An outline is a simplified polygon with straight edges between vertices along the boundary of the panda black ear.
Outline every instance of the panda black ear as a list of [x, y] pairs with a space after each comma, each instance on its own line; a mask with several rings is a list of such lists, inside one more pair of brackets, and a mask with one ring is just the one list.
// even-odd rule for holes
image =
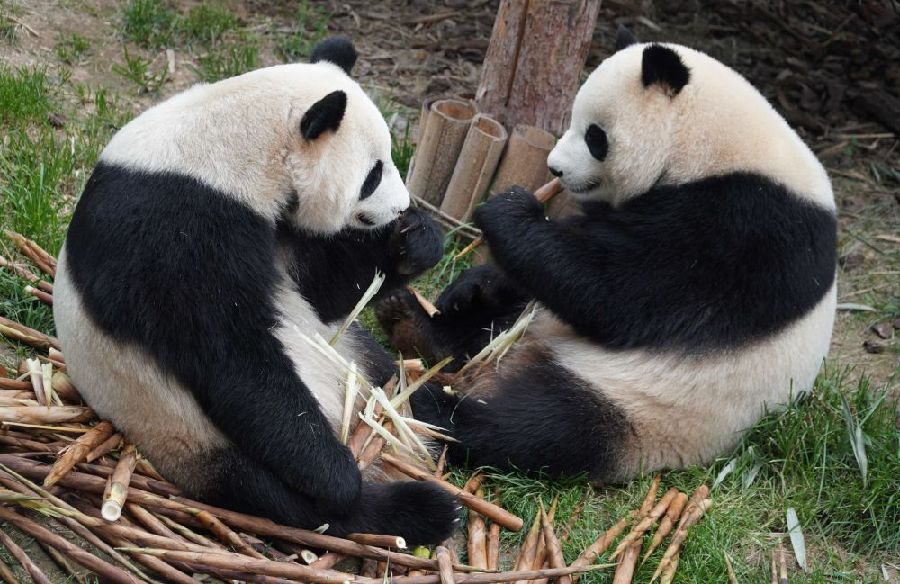
[[310, 63], [316, 63], [320, 61], [326, 61], [339, 66], [349, 75], [357, 59], [357, 53], [353, 44], [348, 38], [341, 36], [335, 36], [324, 40], [317, 44], [313, 49], [310, 58]]
[[304, 114], [300, 123], [300, 128], [303, 138], [307, 140], [314, 140], [327, 131], [337, 131], [344, 116], [347, 103], [347, 95], [342, 91], [334, 91], [312, 105]]
[[615, 52], [617, 52], [632, 45], [636, 44], [639, 42], [635, 35], [626, 27], [622, 24], [619, 24], [617, 28], [615, 42]]
[[655, 43], [644, 48], [642, 66], [642, 81], [645, 88], [656, 84], [661, 86], [673, 97], [679, 93], [689, 80], [690, 74], [689, 69], [685, 66], [677, 52], [670, 48]]

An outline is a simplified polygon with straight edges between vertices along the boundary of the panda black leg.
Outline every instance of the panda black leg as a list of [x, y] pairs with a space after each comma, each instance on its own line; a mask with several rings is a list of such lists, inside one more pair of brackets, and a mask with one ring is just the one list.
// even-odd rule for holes
[[191, 494], [211, 504], [269, 518], [279, 523], [309, 529], [314, 529], [327, 523], [329, 527], [327, 534], [342, 536], [352, 532], [402, 535], [410, 543], [438, 543], [451, 535], [458, 518], [458, 506], [454, 498], [442, 490], [423, 482], [363, 483], [360, 495], [355, 505], [339, 516], [334, 512], [323, 511], [311, 498], [290, 489], [265, 468], [234, 448], [229, 448], [189, 461], [193, 467], [206, 469], [207, 474], [202, 480], [210, 488]]
[[626, 456], [634, 432], [625, 412], [551, 360], [538, 360], [528, 367], [517, 367], [506, 376], [477, 380], [479, 392], [470, 396], [460, 392], [450, 396], [435, 384], [424, 387], [412, 397], [413, 414], [418, 418], [446, 429], [459, 442], [447, 444], [451, 462], [476, 467], [485, 465], [534, 472], [544, 472], [552, 476], [588, 474], [593, 480], [606, 481], [619, 480], [622, 457]]

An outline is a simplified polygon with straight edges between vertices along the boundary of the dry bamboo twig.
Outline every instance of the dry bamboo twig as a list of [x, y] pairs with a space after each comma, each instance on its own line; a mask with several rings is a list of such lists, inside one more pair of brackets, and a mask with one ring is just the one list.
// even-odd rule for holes
[[652, 553], [656, 550], [663, 540], [673, 529], [681, 516], [688, 499], [688, 495], [682, 492], [678, 492], [667, 510], [665, 515], [660, 522], [659, 527], [653, 537], [649, 546], [642, 559], [642, 562], [647, 560]]
[[103, 518], [109, 521], [117, 521], [121, 515], [122, 508], [127, 498], [132, 475], [137, 462], [137, 452], [133, 444], [127, 444], [123, 449], [119, 460], [110, 476], [104, 491], [101, 511]]
[[[0, 542], [21, 565], [25, 571], [31, 578], [35, 584], [52, 584], [49, 578], [44, 573], [28, 556], [21, 547], [17, 545], [5, 531], [0, 530]], [[0, 564], [4, 563], [0, 560]]]
[[52, 487], [60, 478], [77, 464], [85, 460], [87, 456], [92, 450], [111, 436], [114, 430], [112, 424], [106, 421], [102, 421], [90, 430], [77, 438], [74, 443], [64, 449], [57, 460], [53, 465], [50, 472], [45, 479], [43, 485], [46, 489]]
[[522, 527], [522, 520], [509, 512], [491, 503], [477, 497], [445, 481], [436, 478], [429, 473], [410, 464], [392, 455], [386, 453], [382, 455], [382, 460], [408, 476], [415, 479], [429, 481], [441, 487], [448, 492], [458, 497], [462, 504], [512, 531], [519, 531]]

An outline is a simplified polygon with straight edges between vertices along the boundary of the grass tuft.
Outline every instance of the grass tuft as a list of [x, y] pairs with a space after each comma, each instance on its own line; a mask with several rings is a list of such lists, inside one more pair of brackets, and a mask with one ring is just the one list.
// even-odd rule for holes
[[330, 15], [320, 7], [307, 0], [301, 0], [298, 4], [295, 20], [297, 31], [280, 37], [276, 41], [276, 49], [284, 62], [294, 62], [309, 55], [313, 47], [326, 36], [328, 31], [327, 27]]
[[60, 35], [57, 39], [55, 47], [57, 58], [61, 61], [69, 65], [73, 65], [77, 63], [90, 47], [90, 40], [76, 33], [72, 33], [67, 35]]
[[180, 20], [178, 30], [182, 38], [189, 42], [196, 42], [208, 46], [220, 40], [226, 32], [236, 29], [239, 23], [237, 18], [232, 12], [205, 2], [192, 8], [187, 15]]
[[169, 46], [173, 42], [178, 16], [176, 12], [170, 9], [160, 0], [130, 0], [123, 10], [124, 35], [126, 39], [133, 41], [145, 48], [157, 48]]
[[219, 45], [210, 49], [207, 53], [196, 58], [200, 66], [193, 68], [202, 81], [211, 82], [242, 74], [259, 67], [260, 60], [258, 39], [252, 36], [248, 36], [239, 40]]
[[0, 119], [5, 125], [14, 123], [20, 124], [43, 119], [50, 113], [51, 107], [49, 95], [50, 84], [46, 69], [42, 67], [29, 69], [25, 68], [13, 71], [0, 63]]
[[124, 64], [113, 64], [112, 71], [136, 85], [139, 93], [157, 93], [165, 83], [168, 78], [168, 69], [164, 62], [160, 68], [154, 68], [153, 59], [144, 58], [140, 55], [132, 55], [126, 46], [123, 51]]

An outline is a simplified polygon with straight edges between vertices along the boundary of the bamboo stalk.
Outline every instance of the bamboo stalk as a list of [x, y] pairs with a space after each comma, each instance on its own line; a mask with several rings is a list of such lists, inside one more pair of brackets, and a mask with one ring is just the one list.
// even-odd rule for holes
[[31, 578], [35, 584], [52, 584], [49, 578], [44, 573], [30, 558], [21, 547], [17, 545], [5, 531], [0, 530], [0, 542], [20, 564], [25, 571]]
[[438, 562], [440, 583], [443, 584], [455, 584], [455, 580], [453, 571], [453, 567], [449, 551], [444, 546], [437, 546], [434, 554]]
[[56, 393], [65, 401], [71, 403], [82, 403], [83, 401], [80, 395], [75, 388], [67, 374], [63, 372], [55, 372], [51, 379], [51, 386]]
[[727, 574], [729, 582], [729, 584], [738, 584], [738, 580], [734, 571], [732, 563], [727, 553], [723, 552], [724, 562], [725, 560]]
[[521, 519], [501, 508], [460, 489], [454, 485], [436, 478], [429, 473], [410, 464], [390, 454], [386, 453], [382, 455], [382, 460], [408, 476], [417, 479], [431, 482], [441, 487], [448, 492], [458, 497], [462, 504], [512, 531], [519, 531], [523, 524]]
[[686, 539], [690, 528], [700, 520], [705, 513], [712, 505], [711, 499], [705, 499], [696, 504], [689, 504], [682, 517], [682, 520], [672, 537], [671, 541], [659, 565], [651, 578], [652, 583], [660, 574], [669, 573], [674, 574], [676, 564], [675, 559], [680, 552], [681, 547]]
[[133, 503], [129, 503], [125, 506], [133, 518], [147, 530], [154, 534], [164, 537], [170, 538], [183, 543], [189, 543], [187, 539], [172, 530], [160, 519], [139, 505]]
[[53, 465], [43, 484], [45, 488], [49, 488], [56, 484], [60, 478], [77, 464], [85, 460], [90, 451], [109, 438], [114, 430], [112, 424], [107, 421], [102, 421], [90, 430], [80, 436], [62, 452], [57, 460]]
[[778, 580], [778, 584], [788, 584], [788, 573], [787, 568], [786, 553], [784, 548], [781, 542], [779, 542], [778, 550], [779, 554], [779, 563]]
[[[565, 568], [566, 564], [561, 545], [555, 533], [552, 520], [545, 512], [542, 503], [540, 509], [543, 536], [547, 559], [551, 568]], [[573, 581], [571, 575], [562, 575], [556, 579], [557, 584], [572, 584]]]
[[[10, 567], [4, 562], [0, 561], [0, 579], [6, 584], [22, 584], [15, 575]], [[39, 584], [37, 581], [35, 584]]]
[[347, 535], [347, 539], [364, 545], [368, 545], [386, 548], [407, 549], [407, 545], [405, 539], [401, 537], [392, 535], [369, 534], [357, 533], [352, 533]]
[[[190, 542], [201, 547], [205, 552], [220, 552], [225, 551], [225, 547], [217, 542], [209, 538], [194, 531], [185, 524], [187, 522], [179, 522], [170, 517], [160, 514], [156, 516], [165, 524], [173, 530], [180, 534]], [[191, 514], [192, 519], [195, 519], [195, 515]], [[200, 527], [199, 521], [196, 526]]]
[[670, 504], [665, 515], [660, 522], [660, 525], [653, 537], [649, 546], [642, 559], [642, 562], [647, 560], [652, 553], [656, 550], [664, 538], [672, 531], [679, 519], [688, 500], [688, 494], [679, 491], [676, 496]]
[[476, 493], [481, 486], [484, 480], [485, 476], [484, 472], [478, 471], [471, 476], [464, 485], [462, 489], [464, 491], [472, 494]]
[[495, 522], [490, 524], [487, 545], [487, 570], [499, 570], [500, 538], [501, 526]]
[[509, 140], [506, 152], [498, 168], [497, 175], [492, 188], [493, 192], [504, 192], [513, 186], [518, 185], [532, 191], [546, 182], [549, 172], [547, 165], [547, 156], [554, 146], [556, 139], [551, 133], [536, 127], [525, 124], [518, 124], [514, 128]]
[[0, 256], [0, 266], [8, 269], [27, 281], [37, 286], [46, 293], [51, 294], [53, 293], [53, 285], [43, 280], [25, 267], [19, 264], [14, 263], [2, 256]]
[[23, 255], [27, 257], [43, 272], [55, 279], [56, 260], [33, 241], [11, 230], [5, 230], [5, 234], [10, 239]]
[[616, 569], [613, 580], [613, 584], [631, 584], [641, 549], [640, 542], [627, 547], [624, 554], [621, 557]]
[[433, 303], [431, 302], [417, 290], [411, 286], [407, 286], [407, 288], [415, 297], [419, 304], [428, 315], [430, 318], [440, 313]]
[[127, 444], [123, 449], [115, 469], [110, 476], [103, 494], [103, 502], [101, 510], [103, 518], [109, 521], [117, 521], [121, 515], [122, 508], [127, 498], [132, 475], [137, 462], [137, 451], [133, 444]]
[[43, 406], [47, 406], [54, 405], [49, 398], [49, 391], [44, 388], [44, 383], [43, 374], [39, 360], [30, 358], [25, 360], [29, 375], [33, 391], [39, 404]]
[[44, 528], [33, 521], [8, 508], [0, 506], [0, 518], [24, 531], [33, 537], [57, 549], [81, 565], [91, 570], [100, 576], [112, 582], [124, 584], [140, 584], [141, 580], [129, 573], [100, 559], [86, 551]]
[[112, 451], [121, 445], [123, 438], [121, 434], [116, 433], [109, 437], [90, 451], [85, 458], [85, 462], [91, 463]]
[[[488, 584], [494, 582], [507, 582], [535, 580], [547, 578], [557, 578], [561, 576], [607, 569], [613, 564], [599, 564], [592, 566], [578, 568], [566, 567], [568, 568], [499, 572], [474, 572], [468, 573], [454, 572], [453, 576], [456, 584]], [[399, 576], [391, 579], [391, 584], [440, 584], [440, 577], [436, 574], [431, 574], [424, 576], [409, 577]], [[353, 581], [362, 584], [384, 584], [378, 579], [368, 579], [358, 578]]]
[[331, 569], [339, 562], [345, 558], [346, 556], [342, 554], [333, 552], [329, 552], [320, 556], [318, 560], [309, 565], [312, 567], [319, 569]]
[[606, 550], [615, 538], [619, 536], [624, 530], [630, 520], [630, 516], [621, 519], [600, 536], [597, 540], [585, 549], [582, 553], [570, 566], [580, 566], [582, 567], [592, 565], [596, 558]]
[[660, 500], [644, 518], [640, 520], [620, 542], [609, 559], [614, 559], [622, 553], [629, 546], [634, 543], [639, 541], [644, 535], [653, 525], [667, 510], [674, 498], [678, 495], [679, 491], [673, 487], [668, 490]]
[[41, 543], [42, 549], [50, 556], [59, 568], [62, 571], [69, 575], [73, 580], [79, 584], [87, 584], [87, 580], [65, 556], [54, 548]]
[[221, 543], [231, 547], [240, 553], [258, 559], [265, 559], [265, 557], [219, 520], [207, 511], [202, 510], [198, 510], [195, 516], [206, 529], [215, 535]]
[[443, 475], [445, 471], [446, 466], [446, 462], [448, 450], [448, 446], [444, 444], [444, 446], [437, 462], [434, 474], [435, 477], [440, 479]]
[[32, 386], [30, 382], [4, 378], [0, 377], [0, 390], [7, 390], [21, 392], [25, 391], [32, 392]]
[[[536, 514], [533, 522], [527, 533], [524, 541], [521, 546], [514, 565], [514, 570], [521, 571], [532, 569], [535, 561], [537, 545], [542, 536], [540, 520], [540, 516]], [[524, 584], [524, 581], [517, 581], [517, 584]]]
[[25, 286], [24, 291], [29, 294], [36, 298], [42, 302], [51, 306], [53, 305], [53, 296], [50, 294], [40, 289], [29, 286]]
[[[488, 563], [486, 545], [486, 526], [483, 516], [475, 512], [470, 510], [468, 520], [468, 537], [467, 542], [468, 560], [468, 564], [477, 569], [488, 569]], [[484, 495], [481, 487], [478, 487], [474, 495], [483, 499]]]
[[0, 316], [0, 334], [8, 338], [39, 349], [47, 349], [51, 347], [61, 350], [58, 339], [47, 335], [36, 330]]
[[508, 137], [506, 130], [500, 123], [484, 113], [479, 113], [474, 116], [469, 127], [441, 203], [440, 207], [443, 212], [462, 221], [468, 221], [475, 206], [481, 201], [487, 192], [498, 165]]
[[0, 407], [0, 422], [7, 422], [27, 424], [51, 424], [71, 422], [87, 422], [95, 417], [94, 412], [88, 408], [75, 406], [24, 406], [20, 407]]

